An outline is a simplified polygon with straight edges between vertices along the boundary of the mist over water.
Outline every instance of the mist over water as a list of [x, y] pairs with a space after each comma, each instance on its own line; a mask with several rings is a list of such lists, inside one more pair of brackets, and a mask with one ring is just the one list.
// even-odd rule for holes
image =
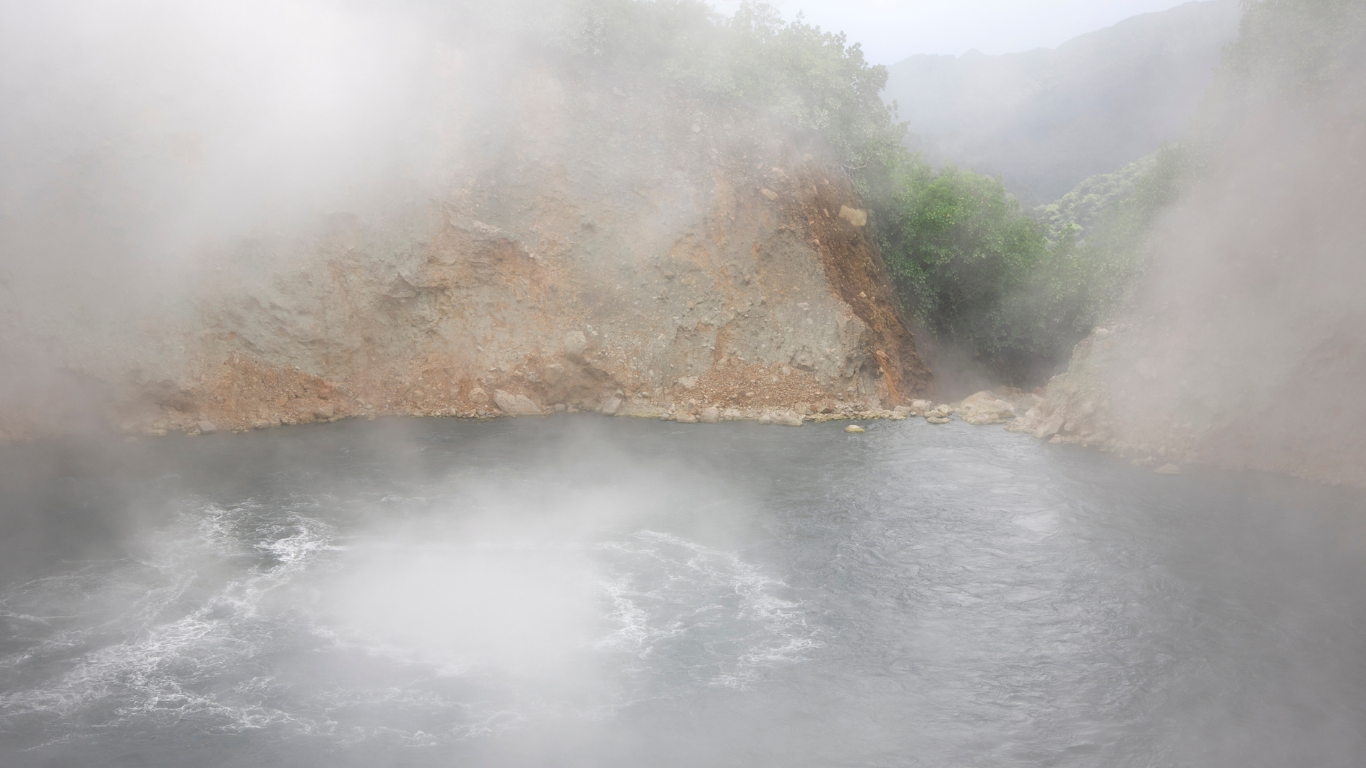
[[[15, 531], [3, 547], [42, 554], [6, 569], [0, 589], [0, 761], [7, 765], [442, 765], [650, 765], [1352, 765], [1361, 751], [1366, 679], [1360, 666], [1366, 610], [1359, 495], [1214, 473], [1171, 478], [1004, 431], [881, 421], [856, 438], [831, 425], [789, 430], [740, 423], [705, 429], [589, 417], [478, 423], [444, 420], [336, 423], [286, 431], [80, 448], [5, 449], [7, 516], [37, 516], [59, 502], [67, 515]], [[63, 470], [37, 482], [21, 471], [57, 455]]]

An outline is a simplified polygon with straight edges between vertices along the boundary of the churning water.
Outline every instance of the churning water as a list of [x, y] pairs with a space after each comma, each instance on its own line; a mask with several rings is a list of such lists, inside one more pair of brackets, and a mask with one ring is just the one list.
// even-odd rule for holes
[[845, 435], [838, 423], [793, 429], [740, 423], [706, 427], [584, 417], [478, 423], [443, 420], [348, 422], [248, 434], [153, 440], [99, 447], [13, 446], [4, 449], [0, 579], [0, 766], [526, 766], [1361, 766], [1366, 755], [1366, 509], [1361, 496], [1283, 480], [1209, 472], [1163, 477], [1097, 453], [1044, 444], [994, 428], [878, 421], [863, 435]]

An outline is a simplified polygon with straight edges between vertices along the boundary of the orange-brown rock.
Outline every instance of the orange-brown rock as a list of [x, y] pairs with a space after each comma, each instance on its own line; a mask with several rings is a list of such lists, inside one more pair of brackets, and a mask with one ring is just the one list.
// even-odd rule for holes
[[[557, 406], [597, 411], [614, 398], [622, 411], [696, 401], [706, 406], [782, 408], [825, 401], [889, 408], [927, 391], [931, 380], [893, 298], [865, 208], [843, 169], [758, 117], [672, 97], [622, 98], [533, 69], [514, 80], [502, 98], [498, 124], [449, 127], [430, 183], [392, 184], [363, 207], [293, 220], [206, 243], [170, 300], [102, 327], [97, 340], [75, 324], [58, 330], [46, 362], [103, 392], [101, 419], [128, 430], [195, 430], [200, 422], [231, 429], [383, 414], [482, 416]], [[28, 406], [13, 400], [0, 404], [0, 414]]]

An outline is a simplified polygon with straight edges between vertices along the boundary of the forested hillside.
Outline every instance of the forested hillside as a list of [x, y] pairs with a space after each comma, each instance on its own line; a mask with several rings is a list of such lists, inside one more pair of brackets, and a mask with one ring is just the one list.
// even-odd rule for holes
[[1142, 15], [1074, 39], [1053, 50], [1043, 49], [992, 57], [972, 51], [960, 57], [917, 55], [890, 66], [885, 99], [896, 102], [900, 119], [908, 122], [911, 146], [936, 163], [948, 162], [988, 175], [1002, 175], [1007, 188], [1029, 206], [1054, 201], [1087, 177], [1113, 171], [1154, 151], [1164, 142], [1179, 138], [1212, 79], [1223, 46], [1236, 37], [1240, 8], [1238, 0], [1187, 3], [1163, 12]]

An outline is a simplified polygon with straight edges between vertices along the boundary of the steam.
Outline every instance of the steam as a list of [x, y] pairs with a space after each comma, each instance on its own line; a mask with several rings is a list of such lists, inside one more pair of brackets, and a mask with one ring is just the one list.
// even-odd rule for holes
[[891, 65], [884, 99], [897, 102], [901, 119], [908, 121], [912, 146], [937, 164], [950, 163], [987, 175], [1002, 175], [1008, 189], [1028, 205], [1042, 205], [1059, 198], [1089, 176], [1112, 172], [1157, 150], [1162, 143], [1179, 139], [1191, 121], [1203, 93], [1212, 81], [1222, 47], [1236, 37], [1241, 8], [1237, 0], [1186, 3], [1162, 12], [1133, 17], [1101, 30], [1098, 25], [1050, 50], [1038, 48], [991, 57], [974, 50], [960, 56], [915, 55]]
[[1366, 146], [1366, 115], [1353, 95], [1362, 84], [1357, 76], [1320, 102], [1305, 104], [1279, 98], [1256, 111], [1216, 152], [1203, 178], [1172, 211], [1149, 245], [1155, 261], [1132, 309], [1121, 321], [1135, 324], [1110, 375], [1116, 406], [1132, 439], [1154, 441], [1153, 426], [1173, 429], [1198, 458], [1223, 464], [1297, 473], [1311, 478], [1358, 481], [1366, 459], [1366, 445], [1357, 427], [1366, 416], [1358, 391], [1366, 377], [1366, 320], [1361, 299], [1366, 293], [1366, 266], [1360, 257], [1366, 233], [1359, 211], [1366, 207], [1366, 185], [1358, 168]]
[[524, 39], [531, 24], [558, 25], [556, 1], [514, 3], [483, 11], [474, 4], [335, 2], [308, 0], [187, 3], [171, 0], [57, 0], [51, 3], [5, 5], [0, 19], [0, 226], [0, 432], [13, 437], [39, 433], [30, 422], [71, 428], [96, 423], [108, 392], [89, 385], [89, 379], [143, 387], [183, 371], [206, 328], [198, 300], [233, 279], [264, 280], [262, 263], [285, 269], [322, 222], [332, 214], [383, 211], [397, 200], [432, 194], [467, 154], [461, 137], [492, 124], [487, 95], [525, 60]]
[[437, 514], [364, 536], [365, 544], [347, 549], [341, 574], [325, 586], [324, 610], [343, 638], [459, 674], [490, 671], [543, 678], [560, 674], [583, 660], [606, 631], [600, 624], [603, 573], [591, 555], [593, 533], [632, 507], [632, 493], [601, 488], [558, 503], [537, 499], [514, 499], [488, 489], [446, 504], [477, 512], [449, 517]]

